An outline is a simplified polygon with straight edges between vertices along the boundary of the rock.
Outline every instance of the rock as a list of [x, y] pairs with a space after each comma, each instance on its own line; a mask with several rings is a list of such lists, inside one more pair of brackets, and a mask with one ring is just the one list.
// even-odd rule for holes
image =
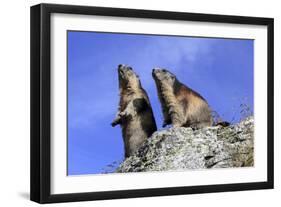
[[182, 127], [174, 128], [174, 127], [156, 132], [145, 142], [135, 155], [132, 156], [123, 161], [117, 169], [116, 172], [135, 172], [158, 171], [167, 171], [174, 170], [195, 169], [218, 168], [243, 167], [254, 166], [253, 152], [254, 154], [254, 118], [251, 116], [237, 124], [226, 127], [219, 126], [209, 127], [197, 130]]

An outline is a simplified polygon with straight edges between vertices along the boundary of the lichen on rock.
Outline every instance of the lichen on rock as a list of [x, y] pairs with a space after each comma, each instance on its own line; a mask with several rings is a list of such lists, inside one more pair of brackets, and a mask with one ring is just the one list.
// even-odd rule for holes
[[154, 133], [140, 148], [136, 154], [123, 161], [117, 169], [116, 172], [122, 173], [129, 172], [165, 171], [196, 169], [219, 168], [242, 167], [249, 167], [254, 165], [254, 160], [253, 156], [254, 152], [254, 118], [251, 116], [236, 124], [225, 127], [217, 126], [204, 128], [196, 130], [182, 127], [165, 129]]

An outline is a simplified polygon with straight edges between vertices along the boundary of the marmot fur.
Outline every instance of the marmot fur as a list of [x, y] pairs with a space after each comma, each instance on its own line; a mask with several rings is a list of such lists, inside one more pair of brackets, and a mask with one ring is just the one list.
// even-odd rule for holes
[[171, 124], [176, 127], [191, 127], [196, 129], [212, 125], [212, 120], [211, 111], [205, 99], [199, 94], [180, 82], [179, 81], [174, 74], [165, 69], [153, 69], [152, 74], [156, 84], [159, 99], [161, 103], [164, 118], [163, 127], [167, 125]]
[[113, 127], [119, 124], [121, 125], [123, 138], [125, 149], [125, 157], [128, 157], [134, 154], [148, 137], [150, 137], [157, 129], [157, 128], [153, 113], [146, 91], [142, 87], [139, 78], [135, 73], [131, 67], [124, 65], [118, 65], [119, 91], [120, 99], [118, 111], [116, 116], [113, 122], [111, 123]]

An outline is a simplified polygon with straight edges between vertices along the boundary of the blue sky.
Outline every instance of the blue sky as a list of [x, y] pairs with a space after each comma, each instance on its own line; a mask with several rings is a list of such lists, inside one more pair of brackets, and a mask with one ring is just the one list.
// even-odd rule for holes
[[198, 92], [206, 99], [213, 110], [217, 111], [224, 120], [235, 123], [240, 120], [241, 102], [253, 107], [253, 55], [254, 40], [247, 40], [212, 38], [203, 38], [168, 36], [122, 34], [68, 31], [68, 175], [94, 174], [104, 172], [108, 170], [107, 166], [115, 162], [121, 162], [124, 156], [121, 130], [119, 126], [113, 128], [110, 124], [116, 114], [119, 100], [118, 93], [118, 81], [117, 68], [118, 64], [129, 64], [140, 77], [143, 88], [147, 91], [152, 105], [158, 128], [161, 129], [162, 121], [162, 116], [160, 104], [158, 100], [155, 84], [150, 73], [154, 67], [163, 67], [174, 73], [180, 81]]

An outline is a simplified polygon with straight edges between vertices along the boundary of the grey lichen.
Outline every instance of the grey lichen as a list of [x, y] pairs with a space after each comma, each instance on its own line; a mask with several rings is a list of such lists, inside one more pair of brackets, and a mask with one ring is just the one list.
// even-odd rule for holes
[[213, 127], [207, 127], [202, 129], [196, 130], [189, 128], [171, 128], [156, 132], [145, 142], [135, 155], [128, 158], [117, 168], [116, 172], [136, 172], [157, 171], [161, 171], [191, 169], [222, 168], [253, 166], [254, 162], [253, 156], [254, 152], [254, 121], [253, 117], [249, 117], [237, 124], [226, 127], [217, 126]]

